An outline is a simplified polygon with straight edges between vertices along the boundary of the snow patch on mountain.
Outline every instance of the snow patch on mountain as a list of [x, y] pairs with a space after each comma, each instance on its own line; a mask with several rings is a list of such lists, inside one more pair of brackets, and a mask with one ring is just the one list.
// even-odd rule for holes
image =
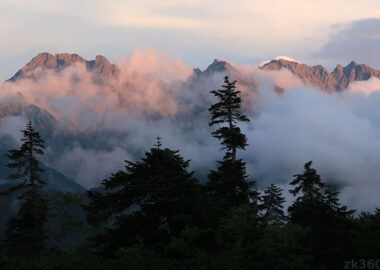
[[292, 62], [301, 63], [301, 62], [291, 57], [285, 56], [277, 56], [275, 59], [269, 60], [264, 61], [259, 64], [259, 67], [265, 66], [264, 65], [269, 63], [274, 60], [283, 60]]

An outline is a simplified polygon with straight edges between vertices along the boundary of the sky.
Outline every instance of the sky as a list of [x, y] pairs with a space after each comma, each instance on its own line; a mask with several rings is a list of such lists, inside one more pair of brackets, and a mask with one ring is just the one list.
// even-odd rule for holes
[[169, 51], [182, 59], [187, 66], [205, 68], [216, 58], [221, 58], [236, 64], [247, 64], [256, 65], [263, 61], [281, 55], [287, 55], [308, 64], [322, 64], [331, 69], [338, 63], [345, 65], [352, 60], [380, 68], [380, 53], [376, 52], [380, 44], [380, 0], [265, 0], [187, 0], [152, 0], [138, 1], [122, 0], [0, 0], [0, 80], [7, 79], [39, 52], [59, 53], [64, 52], [77, 53], [88, 59], [92, 59], [100, 53], [114, 62], [121, 56], [129, 55], [137, 48], [152, 48], [162, 51]]

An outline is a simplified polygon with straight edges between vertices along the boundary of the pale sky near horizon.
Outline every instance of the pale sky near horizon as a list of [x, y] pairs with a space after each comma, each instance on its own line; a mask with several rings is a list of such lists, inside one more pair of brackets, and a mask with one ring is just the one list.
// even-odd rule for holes
[[346, 64], [351, 60], [367, 63], [380, 69], [380, 53], [376, 52], [380, 44], [380, 0], [374, 0], [234, 0], [147, 0], [141, 1], [117, 0], [0, 0], [0, 80], [7, 79], [39, 52], [58, 53], [62, 52], [77, 53], [88, 59], [92, 59], [99, 53], [114, 61], [120, 56], [131, 54], [135, 48], [153, 48], [163, 51], [172, 51], [175, 57], [180, 57], [188, 66], [204, 68], [215, 58], [222, 58], [233, 63], [256, 65], [265, 60], [274, 58], [278, 55], [287, 55], [309, 64], [324, 64], [330, 69], [337, 63]]

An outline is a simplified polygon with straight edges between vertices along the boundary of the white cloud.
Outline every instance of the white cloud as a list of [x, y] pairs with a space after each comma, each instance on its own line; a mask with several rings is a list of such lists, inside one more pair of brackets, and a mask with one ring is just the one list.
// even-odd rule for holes
[[346, 63], [352, 60], [370, 65], [380, 69], [380, 54], [377, 52], [380, 45], [380, 19], [376, 18], [371, 19], [367, 19], [355, 21], [345, 24], [336, 26], [337, 30], [334, 33], [323, 46], [316, 55], [316, 57], [328, 59], [333, 61], [337, 61]]
[[19, 116], [8, 116], [2, 119], [1, 118], [0, 127], [0, 137], [4, 136], [8, 136], [14, 139], [15, 143], [20, 144], [21, 144], [22, 133], [20, 131], [24, 129], [26, 124], [26, 123], [25, 119]]
[[[209, 170], [216, 167], [216, 161], [224, 156], [219, 150], [218, 141], [210, 136], [212, 129], [208, 125], [210, 118], [207, 108], [214, 100], [208, 91], [219, 86], [222, 81], [223, 73], [207, 78], [198, 78], [193, 84], [189, 82], [182, 84], [191, 71], [177, 59], [170, 58], [170, 54], [140, 51], [122, 62], [122, 72], [119, 83], [99, 85], [94, 84], [85, 68], [78, 66], [69, 68], [58, 74], [49, 71], [34, 81], [25, 79], [12, 84], [3, 84], [0, 90], [4, 98], [22, 93], [25, 100], [38, 105], [63, 119], [67, 117], [77, 124], [75, 131], [85, 135], [82, 139], [74, 137], [72, 146], [65, 144], [51, 162], [51, 166], [60, 170], [88, 187], [98, 184], [101, 179], [123, 166], [123, 159], [137, 159], [154, 144], [156, 135], [162, 136], [163, 146], [181, 150], [184, 159], [191, 159], [191, 167], [205, 178]], [[252, 179], [257, 180], [260, 188], [272, 183], [288, 183], [294, 174], [302, 172], [304, 163], [311, 160], [325, 181], [337, 184], [342, 188], [342, 199], [352, 207], [368, 210], [380, 205], [380, 199], [376, 195], [380, 188], [379, 169], [380, 135], [380, 91], [376, 91], [379, 80], [375, 79], [350, 85], [348, 91], [329, 95], [306, 87], [288, 71], [264, 72], [252, 67], [234, 65], [240, 72], [239, 88], [242, 92], [243, 104], [252, 122], [241, 127], [247, 136], [249, 145], [246, 151], [239, 151], [237, 155], [247, 161], [248, 173]], [[23, 123], [13, 120], [3, 127], [8, 134]], [[274, 84], [287, 88], [280, 96], [274, 90]], [[254, 80], [259, 83], [258, 89], [250, 84]], [[73, 74], [80, 76], [82, 80], [72, 80]], [[144, 65], [138, 65], [144, 60]]]
[[84, 149], [79, 146], [77, 146], [72, 149], [67, 150], [63, 153], [55, 166], [59, 171], [75, 179], [84, 187], [89, 188], [99, 184], [102, 180], [110, 176], [110, 174], [122, 169], [125, 165], [124, 160], [132, 160], [131, 156], [124, 150], [119, 148], [116, 148], [110, 151], [100, 151]]

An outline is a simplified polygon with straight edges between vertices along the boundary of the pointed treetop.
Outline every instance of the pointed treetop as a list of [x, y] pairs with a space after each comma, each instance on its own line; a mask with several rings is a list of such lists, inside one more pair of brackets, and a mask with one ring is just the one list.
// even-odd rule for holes
[[161, 137], [159, 136], [156, 137], [157, 142], [154, 146], [158, 149], [160, 149], [160, 148], [162, 145], [161, 141]]

